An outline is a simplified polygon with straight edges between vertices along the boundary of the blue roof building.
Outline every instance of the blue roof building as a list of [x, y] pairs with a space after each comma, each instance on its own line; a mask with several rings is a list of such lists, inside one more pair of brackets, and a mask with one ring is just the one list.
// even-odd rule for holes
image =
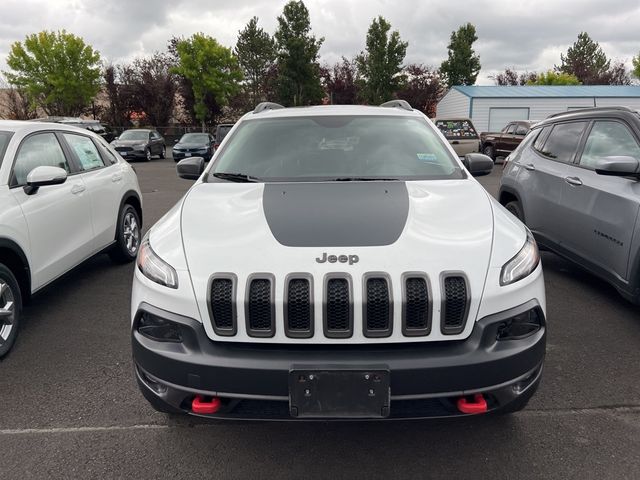
[[471, 118], [478, 131], [499, 131], [509, 122], [515, 120], [523, 120], [540, 121], [552, 114], [576, 109], [600, 106], [624, 106], [640, 110], [640, 86], [579, 86], [453, 86], [437, 105], [437, 118]]

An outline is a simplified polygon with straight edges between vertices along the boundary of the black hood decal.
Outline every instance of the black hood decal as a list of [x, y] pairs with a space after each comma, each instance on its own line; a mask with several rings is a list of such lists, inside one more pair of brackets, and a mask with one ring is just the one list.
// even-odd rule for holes
[[271, 231], [278, 242], [285, 246], [302, 247], [381, 246], [392, 244], [400, 237], [407, 220], [409, 208], [409, 196], [404, 182], [374, 182], [331, 182], [309, 183], [304, 182], [283, 184], [273, 183], [264, 184], [263, 205], [265, 216]]

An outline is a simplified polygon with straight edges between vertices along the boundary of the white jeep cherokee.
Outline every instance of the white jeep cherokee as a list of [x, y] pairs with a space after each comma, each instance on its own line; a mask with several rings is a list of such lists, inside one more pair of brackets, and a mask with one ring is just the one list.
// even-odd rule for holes
[[187, 159], [177, 164], [180, 177], [199, 179], [183, 198], [150, 231], [139, 251], [132, 293], [132, 341], [137, 379], [144, 395], [159, 411], [227, 418], [399, 418], [452, 416], [495, 411], [510, 412], [522, 409], [539, 385], [545, 352], [545, 291], [537, 248], [528, 230], [485, 191], [469, 173], [490, 171], [492, 160], [474, 153], [461, 162], [436, 127], [426, 117], [400, 100], [379, 107], [331, 106], [285, 109], [275, 104], [262, 104], [242, 118], [227, 136], [205, 172], [203, 159]]
[[96, 253], [107, 250], [116, 262], [134, 261], [140, 244], [142, 211], [141, 195], [136, 175], [130, 166], [115, 153], [101, 137], [87, 130], [68, 125], [34, 122], [0, 121], [0, 357], [8, 353], [18, 334], [23, 302], [56, 279]]

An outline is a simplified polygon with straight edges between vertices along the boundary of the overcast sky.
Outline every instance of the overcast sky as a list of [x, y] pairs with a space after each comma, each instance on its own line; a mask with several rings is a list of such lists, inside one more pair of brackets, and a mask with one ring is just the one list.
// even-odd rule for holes
[[[451, 31], [468, 21], [476, 26], [479, 39], [474, 48], [481, 58], [482, 70], [478, 79], [479, 84], [492, 84], [488, 76], [509, 66], [521, 70], [536, 71], [551, 68], [560, 62], [560, 56], [576, 39], [579, 31], [587, 31], [603, 48], [609, 57], [624, 61], [630, 66], [632, 57], [640, 51], [640, 0], [542, 0], [480, 1], [378, 0], [304, 0], [310, 12], [313, 33], [326, 39], [320, 52], [322, 63], [333, 63], [343, 56], [351, 57], [363, 50], [367, 28], [375, 16], [383, 15], [409, 44], [406, 61], [438, 66], [445, 59]], [[103, 60], [116, 62], [165, 49], [167, 41], [172, 35], [189, 36], [197, 31], [209, 34], [225, 45], [233, 48], [238, 33], [253, 15], [258, 16], [262, 27], [273, 33], [286, 0], [0, 0], [0, 71], [6, 70], [5, 59], [12, 42], [24, 39], [26, 34], [40, 31], [64, 29], [82, 37], [102, 54]]]

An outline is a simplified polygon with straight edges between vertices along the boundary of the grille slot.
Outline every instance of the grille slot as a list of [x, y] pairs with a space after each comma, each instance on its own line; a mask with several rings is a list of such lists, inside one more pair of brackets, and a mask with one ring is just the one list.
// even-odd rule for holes
[[325, 289], [324, 322], [325, 336], [329, 338], [347, 338], [352, 336], [353, 328], [353, 307], [351, 295], [351, 283], [349, 277], [330, 277], [325, 280]]
[[230, 276], [222, 276], [215, 278], [211, 281], [210, 294], [210, 312], [215, 333], [219, 335], [228, 336], [236, 334], [236, 320], [235, 297], [235, 277]]
[[296, 276], [287, 280], [286, 287], [285, 298], [286, 303], [284, 311], [285, 317], [285, 328], [287, 336], [295, 338], [308, 338], [313, 336], [313, 318], [312, 283], [310, 275], [305, 275], [303, 279]]
[[392, 304], [390, 290], [390, 283], [386, 276], [382, 276], [382, 274], [365, 275], [364, 282], [364, 298], [365, 302], [363, 306], [364, 330], [364, 335], [368, 337], [386, 337], [392, 334]]
[[458, 334], [464, 330], [466, 319], [468, 312], [470, 298], [466, 281], [464, 277], [455, 275], [445, 276], [443, 284], [444, 296], [442, 310], [441, 328], [443, 334]]
[[275, 313], [273, 293], [273, 282], [271, 277], [254, 277], [249, 279], [247, 293], [245, 311], [248, 335], [256, 337], [272, 337], [275, 332], [275, 327], [274, 323], [275, 317]]
[[405, 275], [404, 281], [403, 326], [404, 336], [423, 336], [430, 334], [431, 324], [431, 310], [430, 305], [429, 290], [426, 276], [422, 275]]

